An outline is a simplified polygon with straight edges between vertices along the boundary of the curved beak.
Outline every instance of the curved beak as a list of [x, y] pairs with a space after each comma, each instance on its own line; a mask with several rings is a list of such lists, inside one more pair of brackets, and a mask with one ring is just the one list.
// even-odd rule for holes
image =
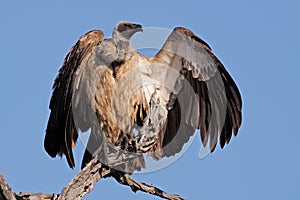
[[134, 31], [137, 32], [143, 32], [143, 30], [142, 25], [138, 24], [132, 24], [132, 29], [136, 30]]

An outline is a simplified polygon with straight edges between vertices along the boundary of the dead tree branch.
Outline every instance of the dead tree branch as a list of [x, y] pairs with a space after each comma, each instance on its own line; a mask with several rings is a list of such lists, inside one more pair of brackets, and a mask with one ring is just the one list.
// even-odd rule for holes
[[80, 200], [88, 193], [94, 188], [94, 186], [101, 178], [108, 177], [110, 173], [110, 169], [109, 168], [105, 168], [96, 158], [93, 158], [87, 165], [84, 169], [79, 172], [65, 188], [63, 188], [58, 200], [70, 200], [68, 199]]
[[[183, 198], [175, 194], [169, 194], [154, 186], [145, 183], [139, 182], [130, 177], [128, 173], [116, 170], [115, 166], [110, 165], [110, 168], [100, 163], [96, 152], [96, 155], [71, 181], [67, 186], [62, 189], [61, 194], [50, 194], [36, 193], [22, 192], [18, 194], [14, 193], [0, 172], [0, 200], [71, 200], [80, 200], [93, 189], [95, 185], [101, 178], [112, 177], [122, 184], [130, 187], [133, 192], [140, 191], [166, 199], [173, 200], [183, 200]], [[146, 152], [155, 144], [157, 136], [164, 121], [158, 117], [161, 116], [162, 109], [155, 92], [151, 98], [151, 104], [150, 111], [147, 116], [146, 121], [139, 131], [140, 132], [136, 139], [136, 141], [132, 143], [136, 145], [128, 148], [134, 149], [138, 152], [142, 153]], [[117, 158], [112, 160], [118, 161]], [[126, 157], [130, 159], [130, 155]]]
[[119, 174], [118, 176], [114, 176], [114, 177], [118, 182], [122, 184], [130, 187], [133, 192], [141, 191], [142, 192], [148, 193], [153, 195], [158, 196], [165, 199], [174, 200], [181, 200], [185, 199], [176, 194], [169, 194], [158, 188], [152, 185], [147, 184], [142, 182], [138, 182], [132, 178], [127, 174]]
[[144, 183], [138, 182], [130, 177], [128, 174], [114, 170], [102, 165], [98, 160], [94, 158], [83, 170], [79, 172], [65, 188], [63, 188], [61, 194], [50, 194], [38, 193], [22, 192], [18, 194], [13, 192], [3, 176], [0, 173], [0, 200], [65, 200], [69, 199], [76, 200], [80, 200], [93, 189], [96, 183], [102, 178], [112, 176], [120, 183], [128, 186], [135, 192], [139, 191], [147, 193], [158, 196], [165, 199], [176, 200], [182, 200], [183, 198], [178, 195], [174, 194], [169, 194], [154, 186]]
[[2, 174], [0, 172], [0, 200], [16, 200], [15, 196], [11, 189], [11, 188], [6, 181]]

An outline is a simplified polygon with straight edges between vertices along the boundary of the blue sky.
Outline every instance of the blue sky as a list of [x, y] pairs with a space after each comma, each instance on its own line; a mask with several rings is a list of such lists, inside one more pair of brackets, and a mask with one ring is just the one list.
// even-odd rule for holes
[[[43, 3], [39, 1], [1, 1], [0, 6], [1, 42], [0, 55], [0, 123], [1, 127], [0, 158], [0, 170], [16, 192], [26, 191], [31, 192], [59, 193], [78, 171], [84, 149], [80, 143], [75, 151], [77, 168], [70, 171], [64, 158], [51, 159], [43, 149], [43, 140], [49, 113], [48, 107], [53, 81], [67, 53], [79, 36], [92, 29], [101, 29], [109, 38], [114, 25], [122, 19], [141, 23], [146, 27], [172, 28], [176, 26], [183, 26], [189, 28], [208, 42], [236, 81], [241, 91], [243, 99], [243, 123], [238, 136], [234, 139], [222, 150], [218, 147], [217, 151], [204, 159], [198, 159], [200, 144], [198, 137], [184, 155], [170, 166], [155, 172], [133, 175], [138, 180], [153, 184], [171, 193], [177, 193], [189, 199], [279, 199], [300, 199], [299, 187], [300, 183], [300, 136], [299, 132], [300, 96], [300, 68], [297, 55], [300, 51], [299, 11], [300, 5], [299, 1], [263, 1], [259, 0], [245, 1], [175, 1], [169, 2], [151, 1], [147, 2], [137, 1], [105, 1], [54, 1]], [[112, 179], [102, 179], [85, 199], [156, 199], [158, 198], [139, 192], [135, 194], [127, 187], [121, 186]]]

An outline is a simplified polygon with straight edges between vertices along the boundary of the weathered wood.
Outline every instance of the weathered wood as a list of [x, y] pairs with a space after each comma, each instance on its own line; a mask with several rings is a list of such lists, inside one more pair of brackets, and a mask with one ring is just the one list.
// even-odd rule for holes
[[135, 192], [139, 191], [151, 194], [165, 199], [174, 200], [184, 200], [184, 198], [176, 194], [170, 194], [152, 185], [141, 182], [138, 182], [132, 178], [127, 174], [119, 174], [118, 176], [114, 176], [115, 179], [121, 184], [129, 186], [133, 192]]
[[[127, 173], [119, 171], [113, 168], [108, 167], [100, 163], [96, 155], [71, 181], [67, 186], [62, 189], [61, 194], [50, 194], [38, 193], [22, 192], [18, 194], [14, 193], [0, 172], [0, 200], [71, 200], [80, 200], [93, 189], [96, 183], [102, 178], [109, 177], [113, 177], [120, 183], [129, 186], [133, 192], [140, 191], [166, 199], [175, 200], [182, 200], [183, 198], [175, 194], [169, 194], [154, 186], [144, 183], [138, 182], [131, 178]], [[159, 101], [154, 101], [155, 93], [152, 99], [151, 107], [146, 122], [140, 130], [140, 133], [133, 144], [136, 146], [129, 147], [137, 152], [145, 152], [155, 143], [157, 135], [159, 131], [158, 127], [162, 125], [158, 112], [162, 109], [159, 105]]]
[[102, 178], [110, 175], [110, 169], [105, 167], [95, 158], [89, 162], [85, 168], [78, 173], [66, 187], [62, 189], [61, 195], [59, 196], [58, 200], [70, 200], [68, 199], [76, 200], [80, 200], [88, 193], [93, 189], [95, 184]]
[[134, 192], [140, 191], [166, 199], [175, 200], [183, 200], [183, 198], [178, 195], [174, 194], [169, 194], [158, 188], [152, 185], [144, 183], [138, 182], [130, 177], [128, 174], [114, 170], [102, 165], [95, 157], [84, 169], [77, 174], [67, 186], [63, 188], [61, 194], [50, 194], [38, 193], [22, 192], [18, 194], [14, 193], [11, 189], [2, 175], [0, 173], [0, 200], [70, 200], [68, 199], [76, 200], [80, 200], [93, 189], [96, 183], [102, 178], [110, 176], [114, 177], [121, 184], [129, 186]]
[[17, 200], [57, 200], [59, 195], [57, 194], [52, 194], [36, 193], [22, 192], [18, 194], [16, 194]]
[[13, 193], [11, 188], [8, 184], [3, 175], [0, 172], [0, 200], [16, 200], [14, 193]]

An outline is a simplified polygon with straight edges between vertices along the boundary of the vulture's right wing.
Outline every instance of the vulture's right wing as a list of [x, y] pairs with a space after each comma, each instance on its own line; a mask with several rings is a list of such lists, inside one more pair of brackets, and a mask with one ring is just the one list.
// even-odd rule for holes
[[[90, 125], [88, 116], [90, 112], [89, 107], [91, 109], [89, 95], [94, 91], [89, 91], [93, 88], [87, 85], [92, 80], [88, 77], [90, 72], [91, 66], [87, 63], [94, 50], [103, 37], [103, 32], [99, 30], [95, 30], [89, 32], [80, 38], [70, 51], [66, 57], [63, 65], [59, 72], [59, 73], [55, 80], [53, 87], [53, 92], [49, 107], [51, 111], [47, 126], [44, 144], [45, 149], [50, 156], [52, 157], [65, 155], [69, 165], [71, 168], [75, 167], [74, 159], [72, 151], [78, 137], [77, 128], [79, 128], [83, 131], [88, 130]], [[83, 79], [89, 79], [88, 80], [81, 81]], [[76, 119], [73, 117], [77, 115]]]

